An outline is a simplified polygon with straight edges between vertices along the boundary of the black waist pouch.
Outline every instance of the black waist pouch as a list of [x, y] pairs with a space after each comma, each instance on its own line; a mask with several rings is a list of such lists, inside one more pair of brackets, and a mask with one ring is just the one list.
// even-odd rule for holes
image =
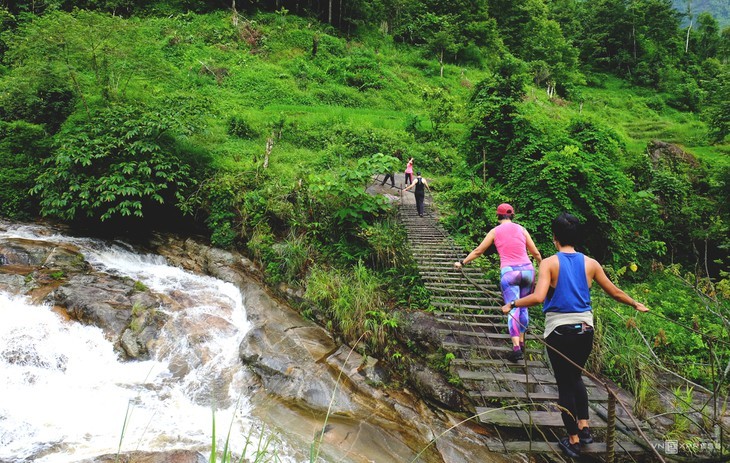
[[578, 323], [572, 324], [561, 325], [555, 328], [553, 331], [560, 335], [569, 335], [582, 334], [593, 331], [593, 327], [585, 323]]

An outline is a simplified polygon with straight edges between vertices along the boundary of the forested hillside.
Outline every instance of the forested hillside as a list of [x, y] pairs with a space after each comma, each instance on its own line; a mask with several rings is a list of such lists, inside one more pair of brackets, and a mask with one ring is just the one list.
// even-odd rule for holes
[[[721, 2], [713, 4], [723, 22], [709, 14], [698, 14], [690, 25], [670, 0], [508, 0], [256, 1], [242, 2], [98, 0], [0, 1], [0, 214], [16, 219], [53, 218], [99, 233], [165, 230], [206, 234], [215, 245], [244, 251], [263, 267], [269, 284], [297, 286], [318, 307], [307, 311], [351, 343], [367, 332], [367, 351], [401, 365], [409, 350], [397, 339], [398, 321], [390, 317], [391, 308], [429, 307], [387, 200], [364, 192], [374, 174], [402, 170], [409, 156], [430, 180], [448, 229], [470, 247], [493, 225], [494, 205], [510, 201], [546, 256], [553, 253], [548, 222], [562, 210], [575, 214], [585, 223], [585, 249], [656, 312], [726, 338], [730, 288], [730, 29]], [[645, 328], [655, 335], [654, 351], [698, 381], [706, 380], [707, 351], [701, 339], [690, 338], [658, 319], [647, 319]], [[619, 349], [595, 366], [638, 388], [652, 380], [651, 370], [633, 350]], [[598, 298], [607, 325], [625, 323], [613, 311], [612, 302]], [[640, 341], [613, 338], [608, 329], [602, 342], [644, 345]]]

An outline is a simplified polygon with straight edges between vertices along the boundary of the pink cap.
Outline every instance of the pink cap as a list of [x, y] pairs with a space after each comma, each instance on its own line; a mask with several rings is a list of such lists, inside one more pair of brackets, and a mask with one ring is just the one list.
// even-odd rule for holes
[[512, 214], [514, 213], [514, 209], [511, 205], [506, 203], [502, 203], [497, 207], [497, 211], [496, 211], [498, 215], [505, 215]]

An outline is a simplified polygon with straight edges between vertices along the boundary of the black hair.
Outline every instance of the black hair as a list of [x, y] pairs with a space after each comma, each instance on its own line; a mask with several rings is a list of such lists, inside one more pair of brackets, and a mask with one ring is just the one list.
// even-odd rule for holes
[[508, 214], [497, 214], [497, 220], [503, 220], [507, 219], [512, 220], [514, 219], [515, 215], [514, 213], [510, 213]]
[[579, 244], [580, 234], [580, 222], [578, 218], [566, 212], [563, 212], [556, 217], [552, 222], [551, 228], [555, 238], [561, 245], [568, 246], [575, 246]]
[[417, 171], [416, 174], [417, 176], [421, 176], [421, 172], [419, 171]]

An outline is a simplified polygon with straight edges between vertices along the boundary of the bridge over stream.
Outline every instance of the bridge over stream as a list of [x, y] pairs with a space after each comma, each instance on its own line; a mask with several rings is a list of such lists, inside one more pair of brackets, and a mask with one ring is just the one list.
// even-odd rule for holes
[[[527, 345], [524, 360], [516, 363], [506, 360], [506, 354], [512, 350], [506, 327], [506, 316], [500, 310], [503, 303], [500, 291], [496, 284], [486, 278], [480, 269], [470, 266], [455, 271], [453, 264], [468, 253], [455, 242], [437, 221], [428, 197], [425, 217], [417, 216], [413, 195], [390, 190], [400, 196], [399, 219], [407, 231], [408, 241], [423, 282], [430, 293], [444, 349], [456, 356], [451, 362], [452, 374], [457, 375], [476, 408], [475, 420], [494, 430], [495, 437], [489, 445], [491, 451], [503, 453], [515, 452], [539, 454], [550, 461], [571, 461], [557, 448], [557, 441], [566, 435], [557, 405], [558, 393], [541, 334], [529, 329], [526, 337]], [[651, 433], [651, 424], [636, 419], [631, 413], [633, 402], [630, 394], [597, 378], [585, 377], [591, 408], [591, 427], [596, 442], [583, 446], [583, 453], [589, 461], [669, 461], [663, 450], [664, 442]]]

